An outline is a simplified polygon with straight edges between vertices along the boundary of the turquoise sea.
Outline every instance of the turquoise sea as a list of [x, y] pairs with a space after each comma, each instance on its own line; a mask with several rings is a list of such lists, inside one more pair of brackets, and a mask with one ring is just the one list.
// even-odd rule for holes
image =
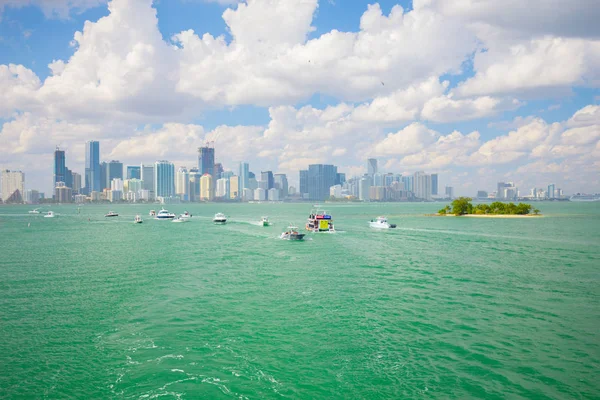
[[[439, 218], [426, 216], [444, 204], [326, 204], [334, 218], [337, 234], [309, 234], [307, 242], [284, 242], [277, 237], [290, 222], [303, 227], [311, 204], [219, 204], [169, 205], [171, 212], [189, 211], [195, 216], [185, 225], [150, 219], [147, 212], [156, 205], [85, 205], [78, 214], [76, 206], [45, 206], [60, 215], [53, 219], [28, 214], [28, 206], [0, 206], [0, 398], [36, 398], [125, 399], [182, 398], [401, 399], [405, 398], [566, 399], [600, 399], [600, 203], [539, 203], [544, 218], [514, 219]], [[367, 221], [382, 214], [398, 225], [396, 230], [378, 231], [368, 228]], [[230, 217], [226, 226], [214, 226], [210, 220], [220, 210]], [[272, 227], [258, 226], [262, 214], [271, 217]], [[146, 219], [140, 226], [132, 222], [137, 212]], [[120, 213], [119, 218], [103, 218], [110, 209]]]

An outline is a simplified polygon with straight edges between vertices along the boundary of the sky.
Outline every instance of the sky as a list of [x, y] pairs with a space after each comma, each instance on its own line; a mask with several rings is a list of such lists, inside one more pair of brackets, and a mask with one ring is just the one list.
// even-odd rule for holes
[[497, 181], [514, 181], [523, 193], [553, 183], [567, 193], [600, 192], [600, 29], [600, 8], [595, 0], [505, 0], [383, 0], [378, 3], [354, 0], [0, 0], [0, 168], [25, 171], [27, 188], [51, 192], [54, 148], [66, 149], [67, 167], [83, 175], [85, 140], [100, 140], [101, 160], [121, 160], [126, 166], [166, 159], [187, 168], [197, 165], [197, 147], [214, 141], [217, 161], [235, 172], [240, 161], [249, 161], [251, 171], [269, 170], [287, 174], [291, 184], [298, 184], [298, 171], [313, 163], [334, 163], [348, 178], [366, 172], [366, 158], [378, 158], [381, 171], [408, 174], [421, 170], [439, 174], [440, 186], [453, 186], [456, 195], [474, 195], [477, 190], [494, 190]]

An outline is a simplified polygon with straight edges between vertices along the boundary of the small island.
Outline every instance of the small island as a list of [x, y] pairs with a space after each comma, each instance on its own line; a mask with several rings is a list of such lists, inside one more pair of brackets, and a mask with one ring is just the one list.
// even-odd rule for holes
[[541, 216], [540, 211], [528, 204], [522, 203], [516, 204], [512, 203], [494, 202], [490, 204], [482, 204], [474, 205], [471, 203], [472, 199], [467, 197], [461, 197], [452, 201], [451, 205], [449, 205], [439, 210], [437, 215], [444, 216], [486, 217], [497, 217], [501, 218], [520, 217]]

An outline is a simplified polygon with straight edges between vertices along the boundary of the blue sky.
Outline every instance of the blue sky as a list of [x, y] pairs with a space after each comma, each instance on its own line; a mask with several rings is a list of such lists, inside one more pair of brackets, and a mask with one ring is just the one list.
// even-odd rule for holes
[[[531, 5], [531, 24], [514, 1], [499, 7], [494, 1], [465, 2], [462, 7], [443, 1], [386, 1], [248, 0], [239, 5], [197, 0], [174, 1], [114, 0], [110, 10], [103, 0], [57, 1], [54, 9], [38, 0], [23, 8], [8, 0], [0, 16], [0, 86], [7, 93], [0, 108], [0, 139], [14, 145], [0, 156], [0, 167], [27, 170], [29, 186], [48, 190], [51, 177], [47, 162], [55, 145], [65, 146], [72, 170], [83, 169], [82, 142], [91, 139], [102, 140], [102, 158], [119, 157], [126, 165], [168, 157], [177, 164], [192, 166], [195, 158], [191, 149], [205, 140], [217, 138], [225, 166], [233, 169], [238, 161], [250, 160], [253, 170], [268, 169], [290, 173], [290, 182], [297, 181], [296, 170], [314, 162], [334, 162], [350, 175], [361, 173], [367, 156], [378, 157], [390, 172], [410, 173], [419, 170], [439, 173], [442, 184], [455, 185], [457, 194], [469, 194], [477, 188], [492, 190], [488, 181], [515, 180], [524, 191], [554, 182], [569, 191], [600, 190], [598, 157], [600, 34], [596, 25], [582, 26], [581, 10], [589, 6], [590, 14], [598, 13], [587, 0], [577, 0], [563, 6], [561, 27], [544, 17], [552, 12], [552, 1], [534, 0]], [[83, 32], [74, 46], [76, 32]]]

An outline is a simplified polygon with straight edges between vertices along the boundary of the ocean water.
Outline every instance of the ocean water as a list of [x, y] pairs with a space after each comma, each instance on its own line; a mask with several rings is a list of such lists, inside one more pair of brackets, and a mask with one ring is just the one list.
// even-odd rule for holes
[[[508, 398], [565, 399], [600, 398], [600, 203], [540, 203], [544, 218], [510, 219], [440, 218], [423, 216], [441, 208], [442, 204], [334, 204], [325, 206], [333, 215], [338, 233], [308, 235], [305, 242], [284, 242], [277, 237], [290, 222], [303, 226], [311, 204], [242, 204], [172, 205], [167, 208], [179, 214], [187, 209], [195, 216], [183, 225], [148, 218], [149, 205], [83, 206], [51, 206], [59, 218], [50, 219], [26, 214], [30, 206], [0, 206], [0, 398], [248, 398], [341, 399], [460, 398]], [[379, 232], [367, 227], [367, 221], [384, 213], [398, 229]], [[214, 226], [210, 218], [220, 210], [231, 218], [226, 226]], [[269, 215], [272, 227], [260, 227], [260, 216]], [[137, 212], [146, 219], [140, 226], [132, 222]], [[103, 218], [110, 209], [120, 213], [119, 218]]]

